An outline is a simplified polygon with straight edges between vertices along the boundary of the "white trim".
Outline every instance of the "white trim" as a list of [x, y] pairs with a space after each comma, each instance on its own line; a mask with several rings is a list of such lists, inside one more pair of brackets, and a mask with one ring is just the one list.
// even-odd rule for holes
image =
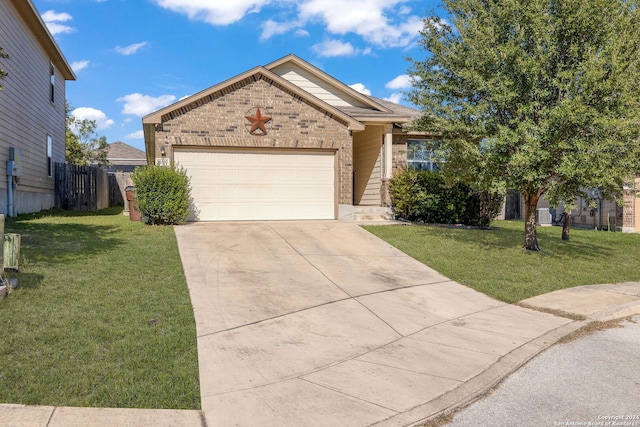
[[384, 160], [384, 164], [383, 167], [384, 173], [383, 177], [386, 179], [392, 179], [393, 153], [392, 145], [393, 139], [393, 124], [387, 124], [385, 130], [386, 131], [385, 136], [383, 147], [385, 151], [383, 156]]

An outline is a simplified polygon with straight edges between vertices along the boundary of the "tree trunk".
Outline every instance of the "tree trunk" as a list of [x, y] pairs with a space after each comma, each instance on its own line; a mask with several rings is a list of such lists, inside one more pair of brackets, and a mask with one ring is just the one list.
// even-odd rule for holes
[[536, 210], [540, 195], [537, 193], [533, 195], [524, 195], [525, 199], [525, 240], [523, 248], [529, 251], [540, 251], [537, 238], [536, 219]]
[[570, 236], [569, 234], [571, 221], [570, 210], [568, 213], [565, 211], [564, 219], [563, 221], [562, 236], [562, 240], [564, 241], [568, 241], [570, 240]]

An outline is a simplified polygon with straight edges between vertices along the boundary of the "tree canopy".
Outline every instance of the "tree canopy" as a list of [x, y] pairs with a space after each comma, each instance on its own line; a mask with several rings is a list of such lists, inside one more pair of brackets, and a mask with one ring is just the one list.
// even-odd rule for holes
[[69, 105], [66, 105], [66, 161], [71, 164], [83, 166], [91, 164], [103, 165], [107, 164], [108, 146], [105, 136], [99, 136], [96, 132], [96, 122], [88, 119], [78, 119], [71, 114]]
[[624, 183], [640, 171], [640, 12], [637, 0], [442, 0], [448, 15], [447, 20], [434, 15], [425, 19], [420, 43], [427, 52], [424, 59], [410, 59], [414, 88], [408, 98], [424, 110], [417, 126], [421, 129], [442, 134], [438, 148], [446, 160], [443, 171], [475, 182], [479, 187], [487, 189], [515, 189], [525, 198], [525, 249], [539, 250], [535, 225], [535, 214], [539, 198], [572, 200], [584, 186], [600, 188], [613, 197], [620, 196]]

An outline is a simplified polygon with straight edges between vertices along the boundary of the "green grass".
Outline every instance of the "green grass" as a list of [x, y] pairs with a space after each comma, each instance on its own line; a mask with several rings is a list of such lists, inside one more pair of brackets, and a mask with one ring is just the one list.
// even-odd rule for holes
[[92, 214], [54, 211], [8, 219], [5, 228], [6, 232], [21, 234], [22, 271], [11, 275], [19, 279], [19, 288], [0, 303], [0, 402], [38, 405], [199, 409], [200, 403], [195, 321], [172, 227], [153, 227], [131, 221], [118, 210], [111, 209]]
[[524, 224], [519, 221], [497, 221], [491, 224], [495, 229], [488, 230], [453, 228], [430, 226], [366, 226], [368, 230], [409, 255], [454, 280], [502, 301], [511, 303], [555, 290], [584, 285], [640, 280], [640, 235], [578, 229], [572, 229], [570, 242], [561, 241], [561, 227], [538, 227], [538, 236], [541, 252], [536, 253], [523, 250]]

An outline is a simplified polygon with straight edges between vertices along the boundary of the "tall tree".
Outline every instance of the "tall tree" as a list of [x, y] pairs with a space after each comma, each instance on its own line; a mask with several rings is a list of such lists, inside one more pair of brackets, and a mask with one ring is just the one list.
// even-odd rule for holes
[[88, 119], [79, 119], [72, 115], [70, 107], [67, 103], [65, 108], [66, 114], [66, 161], [71, 164], [83, 166], [90, 164], [104, 165], [108, 163], [107, 159], [108, 151], [108, 144], [105, 136], [99, 136], [96, 132], [96, 122]]
[[539, 250], [535, 219], [537, 202], [548, 192], [555, 197], [572, 197], [582, 186], [618, 188], [640, 170], [640, 133], [640, 12], [638, 0], [443, 0], [451, 23], [435, 15], [425, 19], [420, 43], [427, 52], [425, 60], [412, 60], [410, 72], [414, 78], [414, 87], [409, 100], [422, 107], [424, 114], [418, 125], [422, 129], [441, 133], [443, 137], [439, 147], [446, 158], [445, 172], [466, 174], [487, 187], [516, 189], [523, 195], [525, 203], [525, 250]]
[[[2, 47], [0, 47], [0, 59], [8, 59], [9, 57], [9, 55], [4, 52]], [[8, 76], [8, 73], [4, 71], [4, 70], [1, 66], [0, 69], [0, 81]], [[4, 86], [0, 84], [0, 89], [1, 91], [4, 87]]]

